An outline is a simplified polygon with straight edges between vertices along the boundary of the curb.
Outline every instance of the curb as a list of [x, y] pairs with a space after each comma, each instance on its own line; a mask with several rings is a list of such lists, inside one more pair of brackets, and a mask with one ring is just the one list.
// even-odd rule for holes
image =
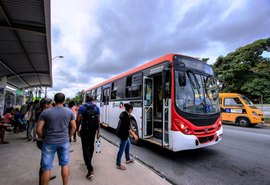
[[[148, 168], [148, 169], [152, 171], [160, 177], [168, 182], [173, 185], [174, 185], [176, 184], [169, 179], [161, 172], [157, 170], [152, 166], [149, 165], [140, 159], [136, 156], [131, 153], [130, 153], [136, 160], [137, 161], [141, 164]], [[119, 145], [113, 142], [107, 138], [105, 137], [101, 134], [100, 136], [105, 140], [116, 147], [119, 147]]]

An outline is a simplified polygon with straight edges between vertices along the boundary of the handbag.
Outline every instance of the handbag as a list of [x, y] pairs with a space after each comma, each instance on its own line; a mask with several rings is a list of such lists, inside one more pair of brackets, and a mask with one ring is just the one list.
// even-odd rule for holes
[[101, 143], [100, 139], [97, 139], [96, 141], [96, 145], [95, 150], [96, 148], [96, 153], [101, 153]]
[[119, 138], [120, 136], [120, 130], [121, 124], [121, 120], [119, 119], [118, 125], [116, 129], [116, 134]]

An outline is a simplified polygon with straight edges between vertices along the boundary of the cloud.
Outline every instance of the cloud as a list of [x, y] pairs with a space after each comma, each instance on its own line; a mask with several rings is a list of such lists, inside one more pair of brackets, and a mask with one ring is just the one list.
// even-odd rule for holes
[[86, 89], [95, 84], [151, 60], [169, 53], [178, 53], [198, 57], [209, 57], [212, 64], [219, 55], [225, 55], [230, 52], [241, 46], [252, 42], [258, 39], [269, 37], [270, 29], [270, 3], [266, 0], [252, 1], [241, 0], [237, 1], [229, 0], [207, 1], [192, 0], [194, 1], [153, 0], [145, 1], [141, 0], [133, 1], [126, 1], [122, 0], [117, 2], [109, 0], [103, 1], [93, 0], [89, 1], [85, 0], [78, 1], [72, 0], [58, 0], [52, 2], [52, 40], [53, 56], [64, 55], [64, 59], [53, 61], [53, 73], [54, 87], [49, 91], [53, 93], [55, 89], [68, 93], [68, 96], [73, 97], [82, 89]]

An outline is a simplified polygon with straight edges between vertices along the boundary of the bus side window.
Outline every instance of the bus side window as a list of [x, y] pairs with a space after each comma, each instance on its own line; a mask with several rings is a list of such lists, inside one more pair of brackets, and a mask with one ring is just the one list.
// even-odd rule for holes
[[132, 98], [139, 97], [141, 96], [142, 88], [142, 78], [141, 73], [137, 73], [139, 74], [135, 74], [131, 76], [127, 77], [126, 86], [126, 98]]
[[117, 82], [113, 82], [111, 88], [111, 99], [116, 99], [117, 87]]
[[112, 91], [111, 94], [111, 99], [116, 99], [116, 91]]
[[97, 89], [94, 89], [90, 92], [93, 92], [91, 94], [93, 98], [94, 102], [95, 101], [97, 97], [97, 92], [96, 94]]
[[96, 99], [97, 101], [101, 101], [101, 89], [100, 86], [97, 90], [97, 94], [96, 92], [97, 96]]
[[119, 79], [117, 82], [117, 86], [116, 99], [124, 99], [125, 95], [125, 79], [123, 78], [124, 79]]
[[224, 106], [235, 106], [239, 107], [243, 106], [240, 100], [238, 99], [240, 98], [225, 98], [224, 101]]

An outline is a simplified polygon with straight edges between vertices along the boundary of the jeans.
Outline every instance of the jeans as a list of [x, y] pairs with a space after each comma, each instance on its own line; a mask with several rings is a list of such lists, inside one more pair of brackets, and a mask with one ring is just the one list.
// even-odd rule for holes
[[58, 156], [59, 165], [63, 166], [68, 165], [69, 161], [69, 154], [70, 144], [68, 141], [67, 143], [61, 144], [49, 144], [43, 143], [42, 148], [42, 154], [41, 161], [42, 169], [43, 171], [50, 170], [53, 168], [53, 162], [56, 151]]
[[[36, 124], [34, 120], [30, 120], [29, 123], [29, 127], [27, 128], [28, 130], [28, 137], [31, 138], [36, 139]], [[33, 137], [32, 135], [33, 132]]]
[[121, 164], [121, 158], [124, 151], [125, 151], [125, 155], [126, 161], [129, 161], [130, 159], [130, 144], [131, 146], [129, 138], [125, 139], [121, 139], [120, 142], [119, 150], [117, 155], [116, 164], [118, 166], [122, 165]]
[[91, 129], [82, 127], [81, 131], [80, 131], [82, 147], [83, 152], [83, 156], [85, 164], [87, 167], [88, 171], [93, 171], [93, 168], [91, 163], [93, 155], [94, 150], [94, 146], [96, 131], [96, 129]]

